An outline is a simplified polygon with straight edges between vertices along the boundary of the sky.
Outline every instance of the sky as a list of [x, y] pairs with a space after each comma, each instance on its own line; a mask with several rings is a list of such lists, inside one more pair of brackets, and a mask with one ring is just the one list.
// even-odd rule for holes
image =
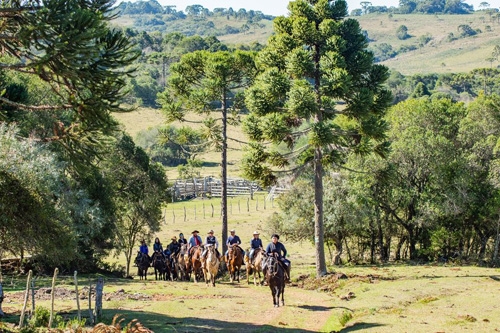
[[[158, 0], [160, 4], [164, 6], [169, 5], [175, 5], [178, 11], [184, 11], [187, 6], [196, 4], [201, 5], [207, 9], [212, 10], [217, 7], [222, 8], [227, 8], [231, 7], [236, 11], [241, 8], [245, 8], [247, 10], [260, 10], [265, 14], [277, 16], [287, 14], [287, 7], [289, 0], [209, 0]], [[500, 0], [465, 0], [466, 3], [474, 6], [474, 9], [478, 9], [478, 7], [481, 2], [485, 2], [489, 3], [491, 8], [500, 8]], [[373, 6], [393, 6], [397, 7], [399, 3], [399, 0], [372, 0], [371, 2]], [[357, 8], [361, 8], [360, 3], [363, 0], [347, 0], [348, 6], [348, 12]]]

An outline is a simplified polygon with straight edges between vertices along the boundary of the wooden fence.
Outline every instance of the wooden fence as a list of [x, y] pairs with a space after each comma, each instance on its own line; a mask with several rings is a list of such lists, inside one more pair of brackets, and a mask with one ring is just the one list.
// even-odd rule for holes
[[[215, 197], [221, 197], [222, 193], [222, 181], [219, 179], [211, 177], [205, 177], [203, 178], [196, 178], [180, 180], [181, 179], [176, 180], [172, 188], [171, 187], [173, 201], [181, 199], [187, 199], [197, 197], [204, 197], [208, 196]], [[236, 178], [227, 178], [227, 197], [246, 196], [253, 198], [253, 193], [261, 189], [260, 188], [257, 183], [242, 179]]]

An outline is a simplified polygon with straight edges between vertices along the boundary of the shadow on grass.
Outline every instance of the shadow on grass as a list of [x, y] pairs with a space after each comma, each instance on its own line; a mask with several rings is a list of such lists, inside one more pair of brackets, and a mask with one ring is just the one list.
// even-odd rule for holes
[[341, 330], [340, 332], [345, 333], [349, 332], [353, 332], [362, 331], [367, 329], [385, 326], [384, 324], [373, 323], [369, 323], [359, 322], [361, 323], [357, 323], [352, 326], [347, 327]]
[[[288, 333], [313, 332], [313, 331], [282, 326], [263, 325], [256, 323], [242, 323], [238, 322], [238, 318], [234, 318], [232, 322], [214, 319], [210, 319], [190, 317], [181, 318], [149, 312], [144, 312], [108, 309], [103, 311], [103, 314], [106, 319], [105, 322], [110, 322], [112, 317], [116, 314], [120, 314], [124, 319], [123, 326], [130, 322], [131, 320], [136, 319], [142, 324], [156, 333], [169, 332], [253, 332], [259, 333], [272, 332], [284, 332]], [[179, 312], [182, 312], [182, 308], [179, 308]], [[216, 316], [216, 312], [212, 315]], [[269, 311], [274, 311], [274, 308]]]
[[[300, 305], [296, 307], [304, 309], [311, 311], [327, 311], [333, 309], [334, 307], [319, 306], [309, 305]], [[338, 306], [337, 308], [339, 308]]]
[[500, 281], [500, 276], [498, 275], [491, 275], [490, 278], [496, 281]]

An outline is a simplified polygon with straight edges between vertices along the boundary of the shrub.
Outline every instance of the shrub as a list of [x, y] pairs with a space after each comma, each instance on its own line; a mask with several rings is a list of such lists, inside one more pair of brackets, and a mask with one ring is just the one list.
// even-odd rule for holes
[[349, 322], [353, 317], [352, 313], [347, 311], [344, 311], [339, 319], [341, 325], [344, 327], [347, 322]]
[[401, 40], [404, 40], [410, 37], [410, 36], [408, 33], [408, 28], [404, 25], [402, 25], [397, 29], [396, 34], [397, 38]]

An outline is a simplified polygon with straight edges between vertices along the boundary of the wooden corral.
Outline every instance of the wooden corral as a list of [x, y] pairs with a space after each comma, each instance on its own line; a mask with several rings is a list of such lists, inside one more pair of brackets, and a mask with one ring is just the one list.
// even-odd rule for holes
[[[221, 179], [210, 177], [205, 177], [203, 178], [196, 178], [180, 180], [181, 179], [176, 180], [172, 189], [173, 199], [175, 200], [209, 196], [214, 197], [221, 197], [222, 189], [222, 183]], [[254, 192], [261, 190], [257, 183], [238, 178], [227, 178], [227, 193], [228, 197], [244, 196], [248, 196], [252, 197]]]

